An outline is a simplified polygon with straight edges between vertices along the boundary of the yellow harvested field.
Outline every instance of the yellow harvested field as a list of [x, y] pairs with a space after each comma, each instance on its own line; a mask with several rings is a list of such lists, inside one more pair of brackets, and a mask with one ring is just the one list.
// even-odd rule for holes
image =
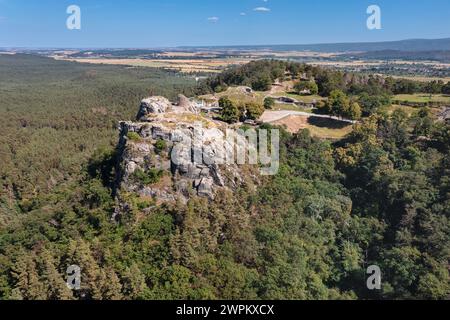
[[438, 81], [440, 80], [446, 82], [450, 82], [450, 77], [434, 77], [416, 76], [392, 76], [393, 78], [400, 79], [406, 79], [418, 81], [423, 82]]
[[236, 59], [232, 58], [226, 59], [141, 59], [137, 58], [133, 59], [116, 59], [94, 58], [77, 58], [75, 59], [67, 58], [61, 60], [73, 61], [81, 63], [101, 64], [133, 66], [140, 67], [147, 67], [162, 68], [174, 70], [187, 73], [192, 72], [220, 72], [225, 68], [234, 65], [242, 65], [248, 62], [250, 60], [242, 59]]
[[364, 60], [360, 60], [356, 61], [318, 61], [310, 62], [309, 64], [317, 66], [334, 67], [362, 67], [373, 66], [377, 66], [381, 64], [382, 63], [377, 61], [369, 62]]
[[[375, 66], [383, 65], [387, 62], [383, 60], [354, 60], [352, 61], [318, 61], [310, 62], [310, 64], [320, 66], [327, 66], [348, 67], [354, 67]], [[430, 66], [438, 68], [450, 68], [450, 63], [444, 63], [433, 61], [420, 61], [420, 65]], [[388, 62], [392, 65], [414, 65], [419, 63], [416, 61], [398, 60]], [[403, 76], [399, 77], [403, 79]]]

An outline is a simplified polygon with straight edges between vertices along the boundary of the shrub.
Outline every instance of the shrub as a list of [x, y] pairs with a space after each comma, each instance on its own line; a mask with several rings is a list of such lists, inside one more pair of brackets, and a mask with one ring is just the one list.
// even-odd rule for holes
[[132, 176], [133, 180], [137, 181], [142, 184], [145, 185], [149, 185], [153, 184], [158, 183], [163, 176], [164, 175], [164, 171], [152, 168], [147, 171], [143, 171], [142, 169], [138, 169], [134, 172]]
[[238, 122], [241, 116], [241, 113], [238, 107], [235, 103], [228, 98], [226, 97], [222, 97], [219, 101], [219, 105], [222, 109], [221, 113], [221, 117], [224, 122], [233, 123], [234, 123]]
[[447, 83], [447, 84], [442, 87], [442, 93], [448, 95], [450, 95], [450, 82]]
[[267, 97], [266, 99], [265, 97], [264, 104], [264, 108], [267, 109], [272, 109], [275, 105], [275, 99], [271, 97]]
[[166, 150], [167, 146], [167, 144], [165, 140], [160, 139], [155, 143], [154, 148], [155, 146], [155, 151], [157, 154], [161, 154], [162, 152]]
[[247, 112], [247, 117], [248, 119], [257, 120], [264, 112], [264, 108], [261, 104], [253, 102], [250, 102], [245, 104], [245, 108]]
[[318, 92], [319, 90], [317, 84], [313, 81], [301, 81], [297, 83], [296, 83], [294, 87], [295, 91], [300, 94], [302, 94], [306, 91], [310, 93], [307, 94], [314, 95], [318, 94]]
[[138, 133], [134, 132], [128, 132], [127, 134], [127, 138], [132, 141], [140, 141], [141, 139], [140, 135]]
[[152, 204], [152, 202], [148, 200], [140, 200], [142, 201], [138, 201], [137, 205], [138, 209], [142, 211], [143, 210], [150, 207]]
[[271, 89], [272, 80], [271, 79], [269, 75], [263, 74], [261, 75], [252, 81], [251, 86], [253, 90], [258, 91], [267, 91]]

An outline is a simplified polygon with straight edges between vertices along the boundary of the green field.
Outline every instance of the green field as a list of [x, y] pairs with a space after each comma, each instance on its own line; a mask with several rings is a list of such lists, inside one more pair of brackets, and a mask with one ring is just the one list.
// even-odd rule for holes
[[426, 94], [420, 93], [422, 94], [405, 94], [395, 95], [393, 99], [395, 101], [399, 101], [407, 103], [430, 103], [428, 102], [437, 103], [441, 103], [450, 104], [450, 96], [448, 95], [438, 94], [432, 95]]

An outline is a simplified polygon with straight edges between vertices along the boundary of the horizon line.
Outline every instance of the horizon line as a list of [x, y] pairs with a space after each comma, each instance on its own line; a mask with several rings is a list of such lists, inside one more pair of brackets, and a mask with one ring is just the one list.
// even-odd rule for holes
[[310, 46], [333, 45], [369, 44], [402, 42], [407, 41], [429, 41], [450, 40], [449, 36], [444, 38], [411, 38], [395, 40], [377, 41], [370, 41], [362, 42], [358, 41], [352, 42], [335, 42], [313, 43], [291, 43], [269, 44], [243, 44], [215, 45], [187, 45], [165, 46], [150, 46], [146, 47], [132, 46], [106, 46], [102, 47], [90, 46], [73, 46], [75, 47], [66, 46], [0, 46], [0, 49], [27, 49], [38, 50], [43, 49], [47, 50], [74, 49], [78, 50], [87, 49], [136, 49], [134, 50], [150, 49], [154, 50], [159, 49], [179, 49], [210, 48], [229, 48], [252, 47], [265, 47], [288, 46]]

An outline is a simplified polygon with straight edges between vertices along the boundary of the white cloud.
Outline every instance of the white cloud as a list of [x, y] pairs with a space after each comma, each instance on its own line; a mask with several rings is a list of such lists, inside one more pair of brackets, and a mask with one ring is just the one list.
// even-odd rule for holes
[[272, 11], [268, 8], [264, 7], [256, 7], [258, 8], [254, 8], [253, 10], [259, 12], [268, 12]]
[[217, 23], [219, 21], [219, 17], [214, 16], [212, 17], [208, 17], [207, 20], [213, 23]]
[[241, 12], [240, 14], [241, 16], [245, 16], [248, 15], [244, 12]]

